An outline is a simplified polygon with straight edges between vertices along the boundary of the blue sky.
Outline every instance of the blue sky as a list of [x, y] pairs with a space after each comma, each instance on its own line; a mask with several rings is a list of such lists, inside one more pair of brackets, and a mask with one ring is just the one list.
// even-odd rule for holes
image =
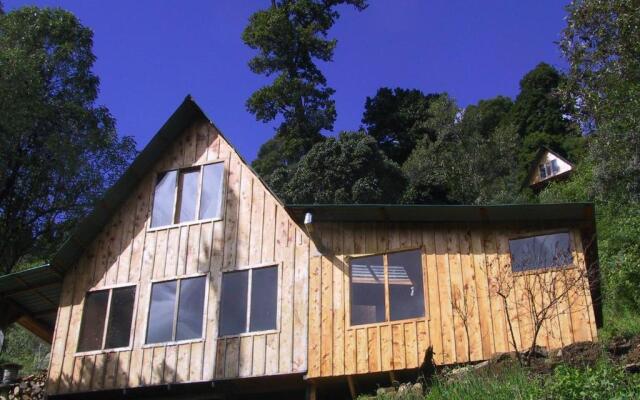
[[[520, 78], [538, 63], [544, 61], [560, 68], [565, 66], [556, 44], [565, 23], [564, 0], [371, 0], [369, 8], [359, 13], [347, 7], [340, 8], [342, 16], [330, 34], [339, 40], [333, 63], [321, 65], [330, 86], [334, 88], [338, 115], [334, 132], [359, 128], [366, 96], [372, 96], [380, 86], [416, 88], [428, 93], [446, 91], [463, 106], [498, 95], [516, 96]], [[265, 84], [267, 80], [250, 72], [246, 63], [254, 53], [241, 41], [241, 33], [253, 11], [269, 6], [270, 0], [189, 0], [179, 1], [157, 0], [4, 0], [7, 11], [23, 5], [56, 6], [69, 10], [94, 31], [95, 72], [101, 79], [99, 103], [107, 106], [116, 118], [120, 135], [133, 135], [141, 150], [188, 93], [192, 94], [204, 110], [247, 159], [252, 160], [261, 144], [273, 135], [274, 123], [260, 124], [245, 110], [245, 101], [254, 90]]]

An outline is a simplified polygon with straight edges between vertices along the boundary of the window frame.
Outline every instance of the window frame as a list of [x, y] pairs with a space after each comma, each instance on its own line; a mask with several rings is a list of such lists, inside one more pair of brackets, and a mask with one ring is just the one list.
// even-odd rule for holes
[[[142, 348], [150, 348], [171, 345], [176, 345], [203, 342], [206, 338], [208, 303], [210, 276], [208, 273], [196, 273], [164, 278], [152, 279], [149, 283], [147, 294], [149, 300], [146, 308], [144, 326], [144, 335]], [[193, 278], [205, 277], [205, 285], [202, 324], [202, 330], [201, 337], [181, 340], [175, 340], [153, 343], [146, 343], [147, 339], [150, 319], [151, 305], [151, 297], [153, 284], [171, 281], [180, 281]], [[176, 288], [176, 293], [174, 303], [172, 338], [175, 338], [177, 330], [177, 321], [180, 297], [180, 293], [181, 283], [177, 283]]]
[[[276, 333], [280, 332], [281, 308], [281, 295], [282, 269], [281, 267], [282, 263], [265, 263], [240, 267], [233, 269], [222, 270], [220, 276], [220, 293], [217, 300], [218, 308], [217, 316], [218, 326], [218, 332], [217, 339], [226, 339]], [[247, 331], [235, 334], [221, 335], [219, 334], [222, 321], [222, 307], [221, 307], [224, 288], [222, 284], [222, 278], [225, 273], [233, 273], [237, 272], [248, 271], [247, 294], [247, 313], [245, 321], [245, 329], [250, 329], [251, 301], [251, 295], [253, 275], [253, 270], [264, 268], [273, 267], [277, 268], [276, 313], [276, 327], [272, 329], [256, 331]]]
[[[557, 271], [565, 271], [574, 269], [579, 267], [577, 248], [575, 241], [579, 239], [574, 236], [573, 228], [558, 228], [556, 229], [536, 230], [536, 231], [517, 234], [507, 236], [507, 241], [509, 261], [509, 270], [514, 277], [532, 275]], [[569, 236], [569, 241], [572, 258], [572, 263], [564, 266], [556, 267], [541, 267], [528, 269], [521, 271], [513, 271], [513, 257], [509, 246], [511, 240], [517, 240], [556, 234], [560, 234], [561, 233], [567, 233]]]
[[[428, 265], [426, 258], [427, 253], [423, 245], [418, 247], [411, 247], [395, 249], [383, 252], [367, 253], [345, 256], [345, 263], [348, 269], [348, 276], [345, 299], [346, 303], [346, 320], [347, 330], [353, 330], [370, 327], [384, 326], [401, 323], [427, 321], [431, 320], [428, 311], [428, 286], [426, 281], [426, 277]], [[424, 316], [404, 319], [390, 320], [390, 295], [388, 273], [388, 255], [394, 253], [408, 252], [411, 251], [420, 251], [423, 292], [423, 298]], [[384, 267], [385, 321], [353, 325], [351, 322], [351, 283], [352, 279], [351, 272], [351, 260], [369, 256], [382, 256]]]
[[[139, 294], [138, 285], [135, 283], [124, 283], [120, 284], [109, 285], [98, 288], [93, 288], [85, 292], [82, 305], [81, 318], [80, 327], [77, 332], [76, 349], [73, 356], [80, 356], [102, 354], [131, 350], [133, 346], [133, 339], [136, 323]], [[111, 303], [113, 291], [115, 289], [125, 288], [128, 287], [135, 287], [131, 326], [129, 334], [129, 342], [127, 346], [112, 348], [105, 348], [107, 331], [108, 331], [109, 314], [111, 309]], [[77, 351], [80, 341], [80, 336], [85, 322], [84, 318], [84, 312], [86, 301], [86, 296], [90, 293], [108, 290], [109, 292], [106, 309], [104, 318], [105, 322], [102, 338], [101, 349], [82, 351]]]
[[[161, 230], [185, 226], [210, 222], [220, 221], [224, 219], [227, 189], [226, 184], [228, 172], [227, 160], [223, 159], [217, 159], [202, 163], [164, 170], [157, 172], [151, 186], [150, 203], [151, 206], [147, 226], [147, 232], [151, 232]], [[221, 183], [222, 187], [221, 194], [220, 214], [217, 218], [215, 217], [203, 219], [198, 219], [200, 211], [204, 167], [213, 164], [222, 164], [223, 169]], [[171, 224], [157, 226], [155, 227], [151, 226], [153, 219], [153, 211], [155, 200], [155, 189], [160, 175], [176, 170], [176, 175], [174, 183], [173, 206]], [[175, 222], [180, 205], [177, 201], [180, 199], [179, 192], [181, 172], [196, 169], [199, 171], [197, 195], [197, 202], [195, 210], [196, 219], [191, 221], [179, 222]]]

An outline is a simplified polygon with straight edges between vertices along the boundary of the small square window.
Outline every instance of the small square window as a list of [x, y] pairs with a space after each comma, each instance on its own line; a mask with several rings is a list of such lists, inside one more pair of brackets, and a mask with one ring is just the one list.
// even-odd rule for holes
[[206, 287], [206, 277], [202, 277], [189, 278], [159, 282], [152, 285], [146, 343], [152, 344], [203, 338], [204, 303]]
[[278, 266], [271, 266], [224, 273], [222, 279], [222, 292], [220, 306], [220, 320], [219, 335], [224, 336], [277, 329], [278, 272]]
[[135, 296], [135, 286], [127, 286], [118, 288], [94, 291], [87, 293], [84, 305], [81, 326], [77, 351], [81, 352], [125, 347], [129, 346]]
[[545, 165], [540, 165], [539, 170], [540, 175], [541, 179], [545, 179], [547, 177], [546, 168], [545, 170]]
[[391, 253], [387, 254], [353, 258], [350, 263], [350, 278], [351, 325], [358, 325], [425, 317], [422, 257], [421, 250], [411, 250]]
[[573, 257], [571, 247], [571, 240], [569, 232], [561, 232], [552, 234], [535, 236], [519, 239], [513, 239], [509, 241], [509, 245], [511, 256], [512, 272], [519, 272], [539, 269], [565, 267], [573, 263]]

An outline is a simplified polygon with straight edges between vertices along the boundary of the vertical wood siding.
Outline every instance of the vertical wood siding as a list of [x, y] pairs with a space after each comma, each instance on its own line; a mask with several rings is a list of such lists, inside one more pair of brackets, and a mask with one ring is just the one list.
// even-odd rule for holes
[[[489, 359], [494, 353], [514, 350], [514, 346], [507, 319], [509, 314], [517, 349], [528, 349], [533, 337], [533, 325], [522, 288], [528, 275], [511, 275], [509, 237], [524, 233], [507, 227], [482, 228], [434, 226], [414, 224], [324, 224], [317, 226], [318, 239], [326, 251], [321, 255], [313, 255], [310, 260], [309, 283], [309, 331], [308, 374], [310, 378], [378, 372], [419, 367], [428, 346], [433, 346], [435, 363], [442, 365]], [[350, 327], [349, 304], [349, 272], [348, 257], [352, 256], [416, 248], [422, 249], [423, 276], [426, 318]], [[553, 317], [545, 323], [538, 338], [539, 345], [555, 348], [577, 341], [596, 340], [596, 325], [586, 277], [584, 283], [570, 293], [571, 301], [558, 304]], [[579, 231], [569, 227], [572, 244], [575, 273], [586, 268]], [[506, 310], [502, 300], [492, 289], [499, 275], [513, 280], [514, 289], [509, 293]], [[460, 311], [456, 311], [455, 302], [465, 305], [468, 334]], [[537, 230], [526, 231], [535, 234]]]
[[[207, 121], [193, 123], [171, 146], [166, 155], [142, 181], [73, 268], [65, 277], [54, 337], [48, 387], [49, 394], [183, 382], [300, 372], [307, 370], [308, 271], [309, 267], [310, 241], [224, 138]], [[215, 160], [223, 161], [225, 166], [225, 196], [221, 220], [149, 230], [150, 207], [156, 174], [171, 169], [198, 165]], [[278, 264], [280, 276], [279, 320], [277, 332], [218, 339], [218, 312], [221, 272], [266, 263]], [[144, 346], [149, 306], [151, 280], [206, 273], [209, 279], [205, 317], [205, 340], [173, 345]], [[108, 351], [87, 355], [76, 355], [84, 299], [87, 291], [127, 283], [137, 284], [131, 349], [123, 351]]]

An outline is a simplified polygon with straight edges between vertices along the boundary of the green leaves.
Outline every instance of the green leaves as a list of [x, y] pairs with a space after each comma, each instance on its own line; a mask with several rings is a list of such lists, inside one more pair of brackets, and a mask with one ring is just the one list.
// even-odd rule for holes
[[47, 257], [66, 235], [76, 219], [85, 213], [93, 202], [121, 173], [136, 152], [132, 138], [119, 138], [115, 130], [115, 122], [106, 108], [95, 105], [99, 80], [91, 70], [95, 57], [92, 52], [92, 32], [81, 25], [73, 15], [60, 9], [44, 9], [25, 7], [0, 16], [0, 130], [0, 266], [3, 272], [8, 272], [20, 261], [26, 261], [30, 258]]
[[392, 203], [399, 200], [405, 185], [404, 177], [398, 165], [386, 157], [379, 149], [375, 140], [361, 132], [343, 132], [337, 138], [329, 138], [313, 147], [291, 171], [291, 175], [283, 191], [285, 201], [295, 204], [321, 203], [338, 204], [357, 203], [361, 204]]
[[327, 38], [329, 31], [339, 16], [335, 7], [341, 4], [352, 5], [362, 10], [366, 5], [364, 0], [274, 0], [270, 8], [256, 12], [251, 16], [242, 36], [244, 43], [258, 52], [249, 62], [249, 67], [255, 73], [275, 77], [272, 83], [257, 90], [247, 101], [247, 109], [264, 123], [278, 119], [280, 123], [276, 130], [276, 137], [261, 149], [253, 165], [257, 172], [269, 181], [276, 168], [289, 166], [296, 163], [316, 143], [323, 139], [322, 132], [331, 130], [336, 117], [335, 103], [332, 97], [334, 90], [327, 86], [326, 79], [316, 64], [317, 60], [327, 62], [331, 61], [337, 40]]
[[560, 47], [569, 63], [569, 70], [561, 91], [567, 101], [573, 104], [572, 115], [580, 121], [584, 129], [597, 134], [589, 154], [595, 161], [594, 171], [597, 184], [620, 200], [640, 201], [640, 118], [640, 17], [640, 9], [636, 0], [574, 0], [567, 8], [568, 13], [567, 26], [563, 32]]

